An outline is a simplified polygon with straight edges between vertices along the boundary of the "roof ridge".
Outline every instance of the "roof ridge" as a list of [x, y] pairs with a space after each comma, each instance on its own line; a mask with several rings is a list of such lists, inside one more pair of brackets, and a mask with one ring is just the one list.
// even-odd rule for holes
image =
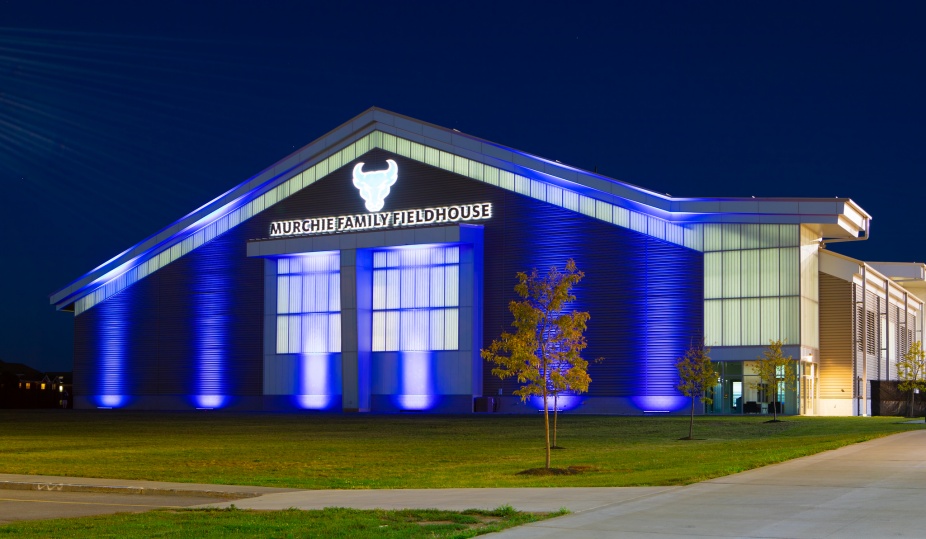
[[[773, 216], [786, 223], [809, 222], [834, 224], [842, 237], [852, 238], [852, 225], [867, 232], [869, 216], [850, 199], [808, 199], [676, 198], [515, 149], [462, 132], [372, 106], [140, 242], [113, 257], [49, 297], [59, 310], [73, 307], [77, 314], [155, 271], [310, 184], [363, 153], [377, 147], [522, 194], [655, 237], [700, 250], [684, 231], [669, 230], [669, 226], [687, 228], [708, 222], [728, 222], [734, 218], [758, 223]], [[533, 181], [560, 189], [562, 193], [557, 201], [549, 200], [546, 187], [535, 191]], [[399, 147], [421, 146], [423, 158], [402, 153]], [[631, 222], [632, 213], [643, 214], [644, 219]], [[452, 161], [463, 159], [461, 172]], [[446, 165], [441, 158], [446, 153], [451, 163]], [[664, 224], [648, 225], [651, 218]], [[491, 171], [495, 179], [483, 176]], [[311, 181], [303, 178], [311, 171]]]

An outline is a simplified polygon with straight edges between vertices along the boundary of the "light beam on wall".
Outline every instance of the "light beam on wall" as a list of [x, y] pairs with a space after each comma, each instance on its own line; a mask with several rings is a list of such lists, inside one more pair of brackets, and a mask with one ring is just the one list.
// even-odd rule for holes
[[333, 369], [337, 354], [321, 353], [317, 354], [304, 354], [299, 357], [299, 375], [297, 394], [294, 398], [297, 407], [308, 410], [321, 410], [326, 409], [334, 405], [335, 395], [340, 392], [340, 373]]
[[680, 410], [684, 408], [690, 404], [690, 400], [688, 397], [675, 395], [653, 395], [649, 396], [636, 396], [631, 399], [638, 409], [645, 412], [672, 412]]
[[230, 334], [230, 312], [231, 302], [229, 296], [233, 288], [228, 271], [223, 263], [227, 258], [226, 249], [221, 249], [216, 244], [213, 256], [203, 256], [195, 257], [194, 309], [195, 373], [195, 404], [197, 408], [221, 408], [227, 404], [226, 379], [227, 358]]
[[426, 410], [432, 408], [436, 403], [437, 398], [435, 393], [432, 369], [432, 354], [428, 352], [401, 352], [400, 357], [400, 393], [396, 397], [396, 402], [399, 408], [405, 410]]
[[[541, 273], [552, 265], [561, 268], [567, 259], [573, 258], [586, 277], [574, 290], [577, 299], [564, 310], [588, 311], [591, 316], [586, 334], [589, 346], [582, 354], [588, 360], [601, 356], [605, 360], [600, 364], [591, 363], [588, 368], [592, 380], [586, 402], [590, 404], [600, 397], [615, 399], [616, 406], [631, 411], [675, 410], [688, 404], [676, 388], [678, 377], [674, 362], [682, 355], [692, 339], [698, 339], [703, 329], [703, 254], [641, 232], [642, 228], [608, 230], [560, 208], [529, 201], [519, 200], [505, 209], [519, 224], [506, 248], [504, 261], [488, 258], [487, 270], [507, 275], [537, 267]], [[486, 376], [487, 396], [499, 388], [507, 395], [517, 387], [516, 380], [498, 382]], [[496, 283], [487, 284], [486, 298], [511, 293], [510, 285], [500, 286]], [[487, 323], [501, 328], [510, 323], [510, 317], [488, 313]], [[535, 409], [543, 406], [542, 400], [537, 397]]]
[[128, 316], [129, 309], [124, 304], [127, 296], [117, 296], [100, 305], [98, 331], [98, 372], [96, 404], [100, 407], [107, 408], [115, 408], [124, 406], [127, 402], [125, 382], [126, 368], [126, 356]]
[[324, 410], [335, 406], [341, 393], [341, 355], [340, 252], [330, 251], [284, 257], [277, 260], [277, 300], [276, 309], [277, 321], [276, 354], [295, 354], [295, 370], [284, 375], [282, 382], [295, 407], [310, 410]]
[[[579, 406], [582, 402], [582, 397], [575, 395], [559, 395], [555, 400], [553, 396], [547, 396], [547, 407], [549, 411], [554, 411], [554, 406], [560, 411], [566, 411], [571, 410]], [[529, 399], [530, 405], [540, 411], [544, 410], [544, 400], [542, 396], [531, 396]]]

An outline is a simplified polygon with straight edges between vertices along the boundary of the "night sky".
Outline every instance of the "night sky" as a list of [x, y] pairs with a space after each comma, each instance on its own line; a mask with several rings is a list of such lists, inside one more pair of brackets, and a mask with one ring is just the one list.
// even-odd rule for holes
[[0, 1], [0, 227], [4, 233], [0, 271], [0, 359], [48, 370], [72, 368], [72, 314], [55, 312], [47, 297], [93, 268], [373, 105], [466, 133], [675, 196], [850, 197], [874, 217], [871, 241], [828, 247], [863, 260], [926, 261], [926, 218], [923, 213], [926, 178], [926, 2], [541, 2], [170, 2]]

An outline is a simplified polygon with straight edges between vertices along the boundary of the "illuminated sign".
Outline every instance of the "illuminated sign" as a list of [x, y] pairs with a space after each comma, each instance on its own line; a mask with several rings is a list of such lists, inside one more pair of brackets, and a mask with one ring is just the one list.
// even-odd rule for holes
[[363, 172], [363, 162], [357, 163], [353, 170], [353, 184], [358, 189], [361, 196], [365, 201], [366, 208], [371, 212], [378, 212], [383, 208], [385, 199], [389, 194], [391, 186], [397, 182], [398, 167], [395, 161], [387, 159], [388, 168], [384, 170]]
[[345, 215], [271, 222], [270, 227], [270, 236], [275, 237], [329, 233], [352, 232], [389, 228], [430, 225], [490, 219], [492, 215], [492, 203], [480, 203], [363, 214]]

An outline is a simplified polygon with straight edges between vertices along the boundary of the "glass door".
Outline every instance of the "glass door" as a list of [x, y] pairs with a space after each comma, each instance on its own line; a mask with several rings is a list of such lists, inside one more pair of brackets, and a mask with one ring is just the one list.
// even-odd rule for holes
[[718, 377], [717, 384], [707, 392], [713, 403], [706, 405], [705, 412], [709, 414], [744, 414], [744, 401], [748, 395], [748, 386], [744, 383], [743, 370], [743, 362], [735, 361], [728, 362], [718, 362], [714, 364]]

